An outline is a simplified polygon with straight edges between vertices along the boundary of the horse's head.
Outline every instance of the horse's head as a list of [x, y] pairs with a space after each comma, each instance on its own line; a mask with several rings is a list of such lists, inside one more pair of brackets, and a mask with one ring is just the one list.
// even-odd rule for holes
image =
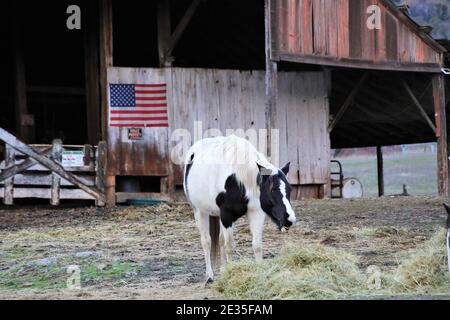
[[290, 194], [292, 189], [286, 177], [289, 171], [289, 163], [281, 169], [275, 170], [267, 168], [261, 164], [257, 163], [259, 170], [258, 181], [260, 189], [260, 200], [261, 206], [264, 212], [269, 215], [273, 222], [278, 226], [279, 230], [286, 232], [296, 221], [296, 217], [290, 202]]

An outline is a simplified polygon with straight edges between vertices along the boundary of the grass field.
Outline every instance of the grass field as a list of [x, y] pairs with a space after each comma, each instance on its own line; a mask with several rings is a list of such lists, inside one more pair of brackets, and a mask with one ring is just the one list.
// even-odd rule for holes
[[[384, 155], [384, 169], [385, 195], [399, 194], [403, 191], [402, 187], [404, 183], [407, 187], [408, 193], [412, 195], [437, 195], [437, 169], [436, 154], [429, 152], [415, 152], [396, 153]], [[344, 177], [354, 177], [360, 180], [363, 185], [365, 197], [373, 197], [378, 196], [376, 154], [371, 155], [360, 155], [341, 157], [335, 157], [343, 164]]]

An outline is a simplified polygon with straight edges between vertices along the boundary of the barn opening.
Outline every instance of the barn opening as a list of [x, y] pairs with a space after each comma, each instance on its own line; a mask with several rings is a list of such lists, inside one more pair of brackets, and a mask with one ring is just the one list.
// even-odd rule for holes
[[[1, 38], [6, 41], [8, 50], [2, 50], [2, 63], [6, 63], [5, 69], [8, 76], [1, 79], [7, 83], [8, 95], [2, 94], [2, 101], [6, 100], [1, 109], [2, 126], [16, 134], [28, 143], [47, 144], [56, 138], [60, 138], [67, 144], [99, 143], [99, 131], [88, 133], [88, 126], [98, 127], [99, 117], [95, 120], [89, 119], [89, 112], [96, 111], [97, 101], [87, 109], [86, 92], [85, 51], [88, 35], [87, 16], [81, 30], [69, 30], [66, 25], [68, 5], [78, 5], [82, 8], [94, 7], [88, 5], [89, 1], [66, 1], [35, 3], [19, 1], [5, 1], [6, 12], [11, 12], [2, 21], [2, 32], [6, 36]], [[97, 69], [91, 71], [98, 73]]]
[[[435, 109], [433, 99], [432, 75], [425, 73], [378, 71], [371, 71], [355, 96], [352, 103], [331, 132], [331, 146], [334, 151], [333, 159], [341, 161], [346, 178], [355, 177], [362, 181], [365, 196], [401, 194], [438, 194], [436, 170], [437, 166], [436, 145]], [[341, 69], [332, 73], [332, 93], [330, 97], [331, 115], [336, 116], [352, 89], [356, 87], [365, 73], [361, 71]], [[383, 167], [379, 169], [380, 159]], [[409, 92], [409, 88], [413, 94], [414, 99]]]

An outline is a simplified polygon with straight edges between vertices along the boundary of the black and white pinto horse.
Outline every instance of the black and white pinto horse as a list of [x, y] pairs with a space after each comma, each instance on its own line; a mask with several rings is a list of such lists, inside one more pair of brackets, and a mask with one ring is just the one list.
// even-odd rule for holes
[[286, 232], [297, 221], [290, 203], [290, 197], [291, 187], [286, 177], [289, 170], [289, 163], [281, 169], [274, 166], [246, 139], [232, 135], [227, 137], [206, 138], [197, 142], [188, 150], [184, 170], [184, 190], [187, 198], [193, 207], [196, 221], [200, 234], [205, 257], [207, 282], [213, 281], [213, 272], [211, 258], [214, 262], [220, 253], [222, 267], [232, 259], [233, 233], [234, 224], [240, 217], [247, 215], [252, 236], [252, 245], [256, 261], [262, 260], [262, 237], [265, 219], [267, 214], [282, 232]]

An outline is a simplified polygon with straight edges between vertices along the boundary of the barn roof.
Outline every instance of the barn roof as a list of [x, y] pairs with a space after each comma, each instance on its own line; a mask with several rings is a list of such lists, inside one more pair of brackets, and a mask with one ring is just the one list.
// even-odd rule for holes
[[[423, 72], [439, 72], [443, 64], [443, 54], [447, 50], [430, 36], [430, 27], [418, 25], [408, 14], [407, 6], [396, 7], [390, 0], [340, 0], [328, 1], [314, 0], [310, 1], [298, 0], [280, 0], [271, 2], [271, 56], [273, 60], [301, 63], [364, 69]], [[369, 17], [368, 10], [375, 3], [380, 10], [381, 28], [369, 28], [365, 23]]]
[[431, 35], [431, 31], [434, 30], [432, 26], [423, 25], [419, 24], [416, 20], [411, 17], [409, 13], [409, 5], [404, 4], [397, 6], [392, 3], [392, 0], [381, 0], [397, 17], [410, 27], [410, 29], [420, 37], [424, 41], [432, 47], [438, 52], [446, 52], [449, 50], [441, 45], [439, 41], [434, 39]]

